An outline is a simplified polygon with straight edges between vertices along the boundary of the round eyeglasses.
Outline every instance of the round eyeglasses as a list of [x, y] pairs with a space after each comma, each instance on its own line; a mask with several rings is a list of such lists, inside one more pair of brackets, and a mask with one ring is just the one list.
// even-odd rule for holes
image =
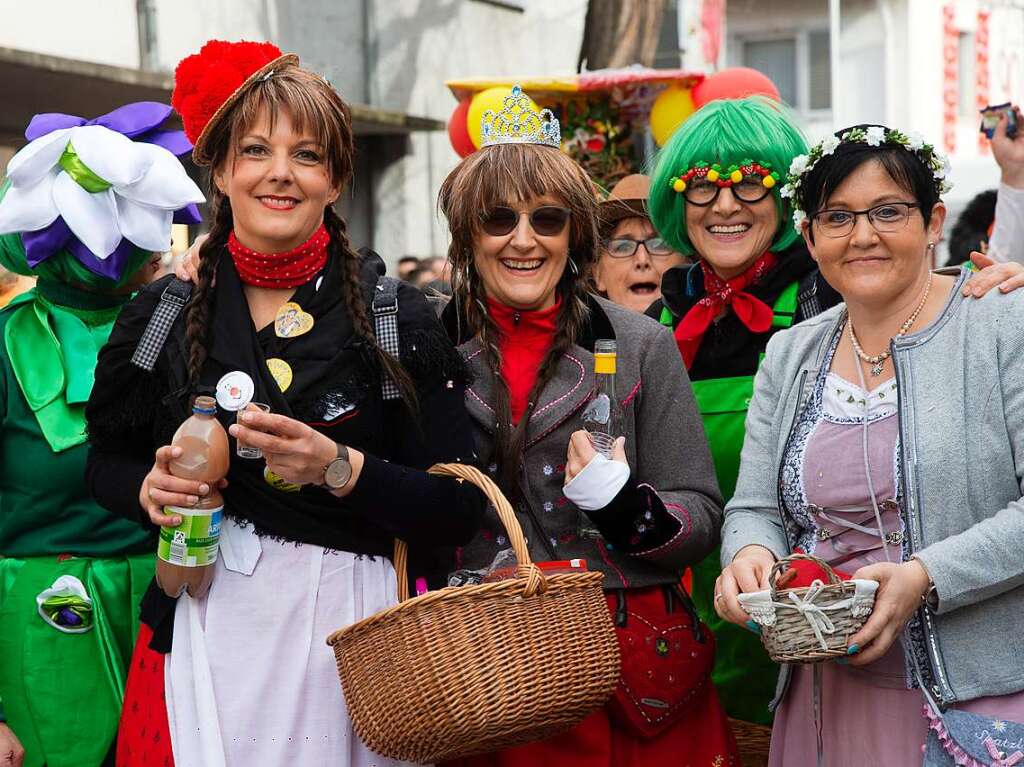
[[[683, 195], [687, 203], [700, 207], [705, 207], [714, 203], [725, 186], [702, 178], [696, 178], [686, 184]], [[772, 190], [764, 184], [762, 176], [754, 174], [745, 176], [741, 181], [727, 185], [735, 198], [740, 201], [749, 204], [758, 202], [768, 196]]]
[[627, 238], [618, 238], [609, 240], [606, 245], [606, 250], [609, 256], [615, 259], [632, 257], [637, 251], [640, 245], [643, 245], [648, 255], [652, 257], [664, 257], [673, 254], [672, 247], [659, 237], [653, 237], [642, 240], [638, 240]]
[[820, 211], [812, 216], [812, 222], [817, 231], [830, 238], [840, 238], [848, 236], [853, 232], [858, 216], [864, 215], [875, 230], [880, 233], [893, 233], [905, 228], [913, 209], [919, 207], [918, 203], [902, 202], [891, 202], [878, 205], [868, 209], [854, 211], [838, 209], [828, 209]]
[[[555, 236], [562, 232], [570, 216], [571, 210], [555, 206], [542, 206], [528, 212], [530, 224], [536, 234], [543, 236]], [[482, 229], [490, 236], [504, 236], [511, 233], [516, 227], [519, 221], [520, 213], [514, 209], [506, 206], [496, 206], [485, 213], [482, 218]]]

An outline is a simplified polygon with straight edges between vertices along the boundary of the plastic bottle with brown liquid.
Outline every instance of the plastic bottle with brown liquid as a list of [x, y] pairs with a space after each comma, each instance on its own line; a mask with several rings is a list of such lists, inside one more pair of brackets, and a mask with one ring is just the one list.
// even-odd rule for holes
[[196, 599], [205, 595], [212, 581], [218, 551], [223, 499], [217, 488], [219, 481], [226, 476], [231, 461], [226, 431], [216, 417], [216, 402], [213, 397], [201, 396], [194, 401], [192, 416], [185, 420], [175, 433], [171, 445], [182, 448], [182, 454], [170, 462], [170, 472], [176, 477], [205, 482], [211, 487], [209, 494], [201, 498], [197, 505], [192, 507], [164, 506], [163, 514], [181, 516], [182, 522], [176, 527], [161, 527], [156, 568], [157, 583], [167, 595], [177, 598], [185, 590]]

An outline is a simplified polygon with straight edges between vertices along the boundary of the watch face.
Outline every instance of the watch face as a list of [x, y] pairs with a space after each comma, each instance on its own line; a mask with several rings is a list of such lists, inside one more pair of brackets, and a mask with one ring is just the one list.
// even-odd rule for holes
[[343, 458], [338, 458], [331, 462], [325, 471], [324, 484], [333, 489], [338, 489], [344, 486], [349, 480], [352, 474], [352, 468], [350, 463]]

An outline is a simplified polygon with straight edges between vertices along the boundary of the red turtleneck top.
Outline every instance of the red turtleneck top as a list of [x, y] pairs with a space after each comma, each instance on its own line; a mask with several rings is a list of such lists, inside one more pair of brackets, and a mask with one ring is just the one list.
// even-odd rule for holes
[[500, 373], [510, 391], [510, 404], [513, 423], [518, 423], [528, 405], [527, 398], [535, 382], [543, 359], [554, 341], [561, 300], [549, 309], [531, 311], [514, 309], [488, 298], [489, 311], [500, 331], [499, 349], [502, 360]]

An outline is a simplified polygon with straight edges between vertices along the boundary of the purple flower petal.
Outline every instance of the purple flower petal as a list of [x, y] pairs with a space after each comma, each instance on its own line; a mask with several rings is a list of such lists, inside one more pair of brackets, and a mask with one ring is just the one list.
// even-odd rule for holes
[[198, 224], [202, 222], [202, 217], [196, 204], [189, 204], [189, 205], [176, 211], [173, 216], [172, 222], [176, 224]]
[[41, 113], [34, 116], [27, 127], [24, 135], [29, 142], [57, 130], [76, 127], [86, 124], [85, 118], [61, 113]]
[[111, 112], [91, 120], [86, 124], [93, 125], [99, 125], [115, 131], [131, 138], [155, 128], [167, 119], [172, 110], [170, 105], [157, 102], [144, 101], [130, 103], [116, 109]]
[[175, 131], [153, 130], [138, 135], [134, 137], [135, 141], [153, 144], [161, 147], [169, 151], [176, 156], [180, 156], [189, 152], [193, 149], [191, 142], [185, 136], [184, 131]]
[[74, 236], [62, 217], [58, 216], [52, 224], [40, 230], [22, 233], [22, 240], [26, 253], [26, 261], [29, 267], [33, 268], [65, 247], [68, 242]]
[[116, 249], [105, 259], [98, 259], [80, 240], [72, 236], [68, 243], [67, 248], [74, 257], [91, 272], [114, 281], [120, 280], [126, 267], [136, 247], [128, 240], [123, 238]]

